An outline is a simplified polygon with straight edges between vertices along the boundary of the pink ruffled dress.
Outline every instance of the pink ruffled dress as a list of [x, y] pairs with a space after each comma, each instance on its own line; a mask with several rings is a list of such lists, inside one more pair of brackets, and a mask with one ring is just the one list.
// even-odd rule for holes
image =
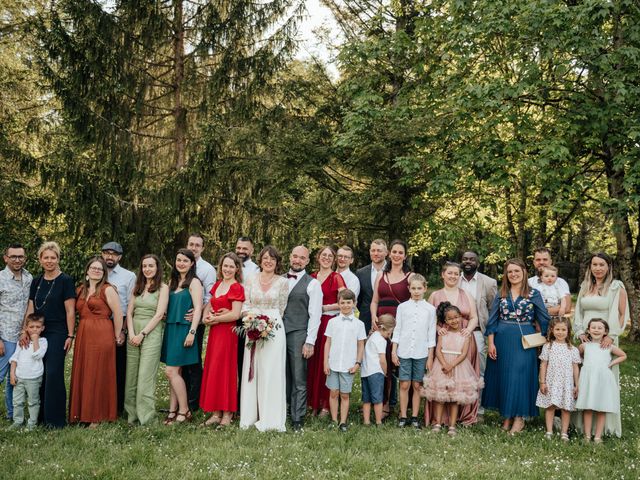
[[[421, 393], [429, 400], [441, 403], [456, 403], [460, 405], [469, 405], [475, 403], [478, 399], [479, 391], [484, 385], [483, 379], [478, 375], [467, 357], [448, 374], [443, 373], [440, 361], [436, 357], [432, 369], [426, 377], [424, 386]], [[442, 353], [447, 362], [453, 363], [462, 351], [465, 339], [459, 332], [450, 332], [446, 335], [438, 338], [442, 344]]]

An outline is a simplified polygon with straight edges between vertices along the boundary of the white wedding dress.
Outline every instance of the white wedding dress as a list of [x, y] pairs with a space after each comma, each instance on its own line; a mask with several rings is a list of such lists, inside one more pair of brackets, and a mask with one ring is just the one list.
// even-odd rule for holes
[[289, 294], [288, 283], [285, 278], [277, 276], [267, 292], [263, 292], [259, 281], [261, 276], [257, 274], [250, 278], [245, 286], [245, 302], [242, 310], [268, 315], [281, 327], [274, 331], [275, 337], [256, 347], [254, 361], [254, 376], [251, 382], [248, 381], [250, 364], [250, 349], [245, 349], [241, 382], [240, 427], [246, 429], [253, 425], [260, 431], [274, 430], [285, 431], [286, 413], [286, 337], [282, 318]]

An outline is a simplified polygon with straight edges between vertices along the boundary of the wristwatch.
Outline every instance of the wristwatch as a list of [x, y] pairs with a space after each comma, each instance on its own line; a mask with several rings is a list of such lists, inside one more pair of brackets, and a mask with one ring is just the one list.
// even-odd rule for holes
[[362, 362], [358, 361], [355, 362], [355, 363], [360, 366], [362, 365]]
[[196, 333], [196, 330], [195, 329], [191, 329], [190, 331], [189, 329], [189, 333], [193, 335], [197, 334]]
[[143, 337], [146, 337], [147, 335], [148, 334], [144, 331], [142, 331], [140, 332]]

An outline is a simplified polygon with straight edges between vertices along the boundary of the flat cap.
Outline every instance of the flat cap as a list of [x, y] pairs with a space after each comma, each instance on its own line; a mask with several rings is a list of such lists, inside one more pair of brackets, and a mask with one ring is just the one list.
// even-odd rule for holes
[[123, 250], [122, 245], [116, 242], [112, 241], [103, 245], [101, 251], [106, 251], [111, 250], [117, 253], [117, 254], [121, 255], [123, 254]]

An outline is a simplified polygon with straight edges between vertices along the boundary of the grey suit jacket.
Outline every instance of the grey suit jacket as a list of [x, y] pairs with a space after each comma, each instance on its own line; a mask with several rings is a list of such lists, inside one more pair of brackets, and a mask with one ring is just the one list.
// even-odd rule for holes
[[497, 284], [496, 280], [483, 274], [478, 271], [477, 276], [478, 283], [476, 304], [478, 315], [478, 320], [482, 333], [484, 333], [488, 321], [490, 310], [497, 292]]
[[360, 313], [360, 320], [370, 325], [371, 321], [370, 305], [372, 300], [373, 292], [373, 288], [371, 282], [371, 273], [372, 265], [370, 264], [357, 270], [356, 275], [360, 283], [361, 289], [357, 301], [357, 307]]

